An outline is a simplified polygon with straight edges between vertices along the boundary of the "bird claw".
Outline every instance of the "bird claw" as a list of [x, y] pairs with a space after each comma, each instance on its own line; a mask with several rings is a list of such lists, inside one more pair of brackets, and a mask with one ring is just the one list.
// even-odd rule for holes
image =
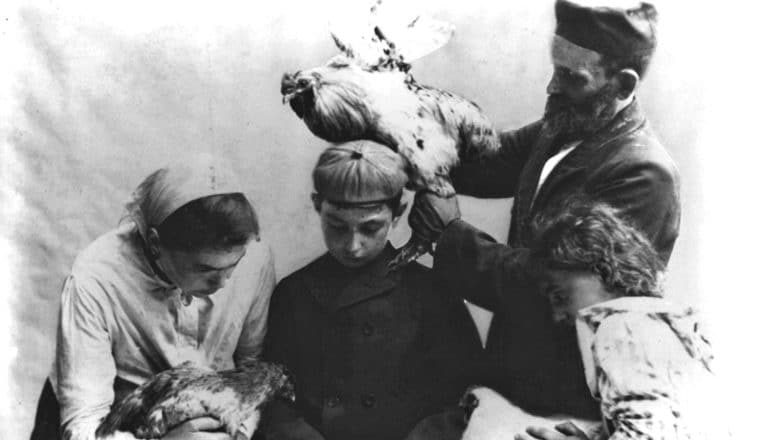
[[424, 242], [417, 239], [413, 236], [406, 245], [399, 249], [398, 253], [387, 265], [388, 272], [394, 272], [404, 267], [408, 264], [417, 259], [422, 255], [429, 252], [432, 253], [432, 244], [428, 242]]
[[404, 252], [399, 252], [389, 263], [388, 261], [387, 269], [389, 273], [397, 271], [412, 261], [419, 257], [416, 255], [408, 255]]

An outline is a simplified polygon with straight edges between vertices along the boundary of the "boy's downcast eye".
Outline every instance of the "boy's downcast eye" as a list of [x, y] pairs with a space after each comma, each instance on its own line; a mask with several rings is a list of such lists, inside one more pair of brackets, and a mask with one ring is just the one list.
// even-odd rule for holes
[[378, 232], [383, 226], [382, 224], [378, 223], [367, 223], [361, 227], [361, 231], [365, 234], [373, 234]]

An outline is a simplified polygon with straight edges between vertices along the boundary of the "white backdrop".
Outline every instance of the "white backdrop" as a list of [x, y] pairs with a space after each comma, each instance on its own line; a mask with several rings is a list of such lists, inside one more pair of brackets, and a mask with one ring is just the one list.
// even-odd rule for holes
[[[291, 1], [267, 9], [247, 3], [221, 1], [203, 6], [172, 2], [29, 3], [5, 9], [1, 18], [3, 46], [12, 61], [4, 71], [2, 134], [3, 255], [10, 278], [1, 286], [7, 303], [0, 318], [9, 327], [2, 340], [10, 366], [0, 402], [0, 438], [27, 437], [41, 384], [52, 363], [59, 288], [78, 250], [119, 222], [127, 195], [142, 178], [167, 160], [195, 151], [209, 151], [231, 159], [257, 209], [265, 238], [273, 245], [279, 278], [324, 252], [316, 218], [310, 203], [310, 171], [325, 142], [314, 137], [287, 106], [282, 106], [279, 90], [281, 74], [323, 63], [336, 52], [323, 18], [327, 2]], [[498, 2], [481, 0], [470, 2], [424, 2], [424, 10], [457, 26], [455, 36], [447, 46], [413, 64], [416, 79], [457, 92], [477, 102], [499, 128], [517, 127], [540, 117], [545, 100], [545, 88], [551, 71], [548, 54], [549, 37], [553, 30], [552, 3], [539, 0]], [[688, 5], [661, 4], [660, 47], [639, 97], [660, 137], [680, 166], [684, 209], [682, 232], [670, 263], [669, 294], [676, 299], [709, 308], [700, 273], [703, 200], [698, 130], [702, 125], [705, 80], [689, 71], [703, 60], [703, 51], [693, 47]], [[510, 202], [462, 199], [462, 209], [469, 220], [505, 240]], [[401, 227], [394, 240], [401, 241], [409, 232]]]

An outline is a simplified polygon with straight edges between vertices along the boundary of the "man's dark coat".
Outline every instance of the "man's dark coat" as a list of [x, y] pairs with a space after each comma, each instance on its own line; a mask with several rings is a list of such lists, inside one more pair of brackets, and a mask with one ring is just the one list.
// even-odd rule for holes
[[279, 403], [268, 409], [263, 425], [267, 439], [401, 439], [422, 418], [458, 401], [465, 383], [457, 377], [462, 362], [480, 354], [481, 346], [475, 327], [460, 298], [446, 295], [436, 286], [429, 270], [415, 263], [389, 274], [385, 265], [397, 252], [389, 247], [367, 268], [351, 270], [341, 265], [328, 253], [281, 281], [271, 299], [265, 358], [287, 365], [295, 382], [297, 399], [294, 409]]
[[458, 192], [478, 197], [515, 197], [508, 246], [495, 243], [492, 238], [462, 221], [453, 222], [440, 239], [433, 266], [457, 294], [495, 313], [489, 331], [486, 352], [486, 364], [480, 367], [479, 380], [493, 386], [509, 398], [534, 411], [570, 412], [576, 415], [598, 416], [597, 405], [591, 398], [585, 383], [574, 330], [556, 328], [551, 322], [549, 304], [537, 294], [533, 282], [522, 277], [521, 267], [531, 235], [531, 221], [537, 215], [557, 209], [564, 200], [575, 195], [606, 203], [618, 209], [621, 215], [646, 234], [666, 262], [669, 258], [678, 233], [680, 219], [679, 176], [673, 161], [652, 132], [637, 103], [633, 101], [604, 128], [581, 144], [560, 161], [535, 195], [536, 188], [543, 165], [561, 146], [553, 136], [544, 131], [542, 121], [501, 135], [502, 148], [499, 154], [476, 164], [460, 167], [452, 176]]

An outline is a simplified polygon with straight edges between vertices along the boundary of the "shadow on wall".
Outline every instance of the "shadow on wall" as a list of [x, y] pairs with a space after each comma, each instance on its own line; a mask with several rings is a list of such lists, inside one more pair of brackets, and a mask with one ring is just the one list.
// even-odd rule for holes
[[[19, 36], [21, 60], [14, 85], [12, 130], [5, 135], [16, 154], [3, 179], [21, 206], [10, 232], [14, 244], [11, 338], [18, 351], [10, 374], [10, 405], [2, 410], [0, 438], [25, 438], [29, 432], [38, 392], [53, 359], [58, 298], [61, 285], [77, 252], [102, 233], [118, 224], [123, 203], [142, 177], [169, 160], [192, 152], [207, 151], [230, 158], [258, 211], [264, 236], [274, 248], [279, 278], [324, 252], [310, 198], [310, 171], [325, 142], [314, 137], [281, 100], [279, 84], [282, 73], [318, 65], [336, 53], [322, 18], [326, 2], [290, 3], [282, 9], [254, 11], [219, 1], [211, 10], [147, 4], [22, 8], [8, 18]], [[537, 118], [541, 113], [550, 69], [547, 50], [553, 26], [552, 5], [541, 1], [498, 2], [482, 1], [454, 5], [436, 1], [426, 7], [434, 16], [455, 23], [456, 35], [446, 47], [414, 64], [414, 76], [424, 82], [451, 90], [477, 101], [499, 128], [520, 126]], [[662, 9], [661, 48], [640, 97], [661, 137], [681, 167], [685, 207], [683, 233], [671, 263], [670, 290], [685, 292], [681, 299], [698, 301], [690, 289], [697, 276], [698, 251], [693, 220], [699, 217], [700, 201], [697, 164], [692, 161], [696, 146], [700, 85], [684, 75], [688, 64], [683, 44], [671, 30], [684, 21], [684, 12]], [[464, 200], [462, 204], [468, 219], [504, 240], [511, 201]], [[404, 222], [396, 233], [397, 242], [408, 235]]]

